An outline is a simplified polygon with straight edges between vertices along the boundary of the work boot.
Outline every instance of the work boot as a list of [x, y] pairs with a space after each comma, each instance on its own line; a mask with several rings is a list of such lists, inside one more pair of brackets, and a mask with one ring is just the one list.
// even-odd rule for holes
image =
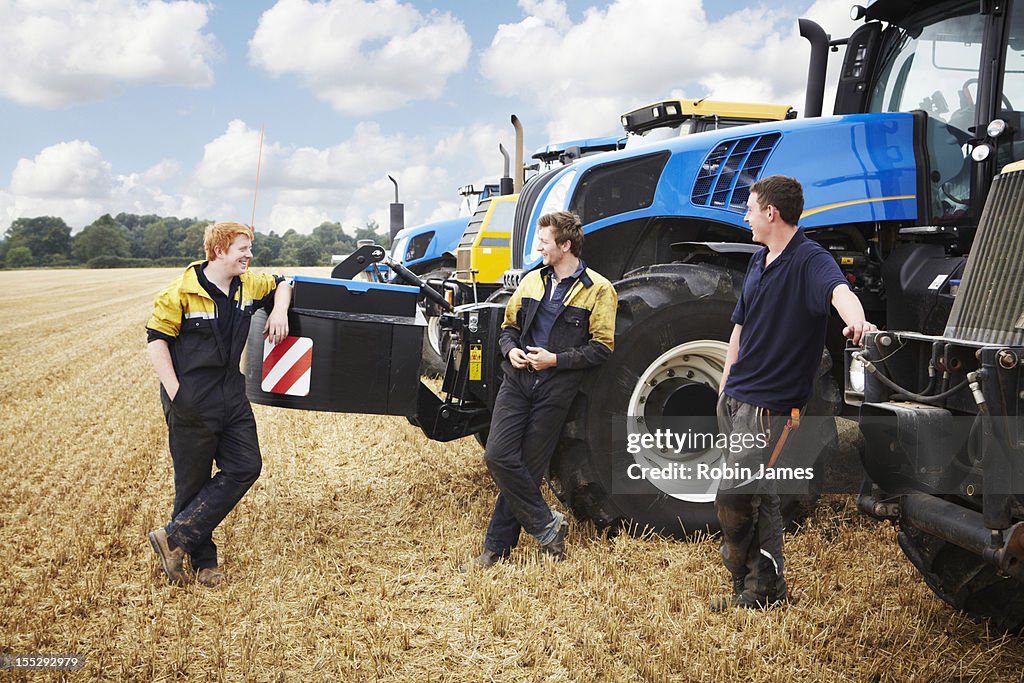
[[541, 550], [544, 555], [554, 561], [563, 561], [565, 558], [565, 541], [568, 533], [569, 523], [563, 519], [555, 536], [552, 540], [545, 544], [541, 545]]
[[761, 597], [755, 592], [744, 589], [744, 579], [733, 577], [733, 592], [731, 596], [713, 598], [710, 603], [711, 612], [721, 612], [732, 608], [769, 609], [783, 604], [788, 603], [788, 589], [783, 576], [777, 576], [772, 586], [765, 597]]
[[466, 573], [474, 569], [485, 570], [503, 560], [507, 556], [491, 551], [485, 547], [479, 555], [471, 560], [460, 568], [460, 573]]
[[188, 583], [188, 576], [184, 570], [183, 565], [185, 550], [169, 539], [164, 528], [159, 528], [149, 533], [148, 537], [154, 551], [159, 557], [162, 569], [167, 577], [170, 584], [175, 585], [183, 585]]
[[769, 606], [774, 606], [780, 604], [789, 602], [788, 595], [788, 589], [786, 581], [782, 575], [777, 575], [773, 586], [769, 591], [767, 597]]
[[709, 607], [712, 612], [722, 612], [731, 609], [765, 609], [774, 606], [767, 598], [759, 596], [752, 592], [744, 590], [737, 595], [713, 598], [710, 603]]
[[203, 567], [198, 571], [197, 580], [201, 585], [212, 588], [221, 584], [225, 579], [225, 573], [216, 567]]

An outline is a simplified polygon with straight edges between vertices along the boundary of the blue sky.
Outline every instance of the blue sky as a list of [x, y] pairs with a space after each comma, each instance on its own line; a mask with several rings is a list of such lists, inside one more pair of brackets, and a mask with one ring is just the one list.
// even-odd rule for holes
[[339, 221], [351, 231], [373, 218], [385, 226], [392, 193], [388, 172], [400, 179], [408, 225], [457, 215], [459, 185], [496, 180], [503, 166], [497, 143], [512, 147], [511, 113], [524, 120], [528, 152], [551, 141], [617, 133], [620, 112], [667, 96], [786, 102], [801, 109], [808, 50], [796, 32], [796, 18], [809, 15], [837, 36], [851, 33], [847, 0], [784, 0], [771, 3], [687, 0], [525, 0], [482, 3], [459, 0], [291, 0], [248, 2], [148, 2], [128, 0], [20, 2], [0, 0], [0, 113], [6, 132], [0, 139], [0, 231], [21, 216], [60, 215], [77, 231], [104, 213], [130, 212], [250, 221], [260, 126], [265, 129], [256, 229], [309, 231], [323, 220]]

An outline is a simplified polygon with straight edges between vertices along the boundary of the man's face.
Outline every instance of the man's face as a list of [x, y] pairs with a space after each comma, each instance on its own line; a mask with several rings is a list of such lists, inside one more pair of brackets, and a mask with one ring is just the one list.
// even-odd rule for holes
[[753, 241], [759, 243], [763, 244], [770, 230], [772, 218], [776, 216], [777, 210], [774, 206], [768, 205], [762, 209], [759, 203], [757, 193], [750, 192], [747, 202], [747, 210], [744, 219], [751, 227]]
[[217, 254], [217, 260], [223, 263], [231, 276], [235, 276], [240, 275], [246, 272], [252, 257], [252, 241], [247, 235], [237, 235], [226, 252], [219, 249], [215, 250]]
[[569, 250], [571, 243], [567, 241], [561, 245], [556, 244], [552, 236], [552, 230], [550, 226], [547, 227], [541, 227], [538, 232], [538, 245], [537, 249], [541, 254], [543, 258], [543, 264], [546, 266], [554, 266], [561, 262]]

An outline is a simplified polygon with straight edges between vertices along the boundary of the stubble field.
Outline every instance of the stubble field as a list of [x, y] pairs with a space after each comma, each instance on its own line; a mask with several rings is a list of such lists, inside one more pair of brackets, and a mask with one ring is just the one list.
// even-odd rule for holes
[[568, 561], [557, 566], [538, 561], [534, 542], [524, 541], [510, 563], [486, 572], [459, 573], [459, 565], [476, 552], [496, 493], [472, 438], [445, 445], [428, 441], [402, 418], [300, 412], [255, 406], [265, 464], [262, 477], [215, 534], [228, 583], [216, 589], [167, 586], [145, 534], [166, 521], [172, 498], [172, 473], [155, 377], [147, 360], [143, 328], [154, 296], [177, 272], [173, 270], [0, 272], [0, 623], [0, 654], [77, 653], [86, 656], [85, 670], [49, 674], [0, 672], [0, 678], [90, 680], [363, 681], [1011, 681], [1024, 679], [1024, 639], [998, 637], [934, 598], [899, 552], [892, 529], [861, 517], [847, 498], [825, 498], [800, 532], [786, 538], [787, 572], [794, 604], [771, 612], [711, 614], [706, 601], [730, 588], [713, 539], [686, 544], [657, 537], [606, 537], [584, 522], [571, 525]]

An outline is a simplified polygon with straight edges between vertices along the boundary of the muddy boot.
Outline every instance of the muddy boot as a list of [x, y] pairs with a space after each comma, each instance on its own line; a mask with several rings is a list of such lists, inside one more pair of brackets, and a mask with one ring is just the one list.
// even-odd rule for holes
[[197, 582], [204, 586], [212, 588], [221, 584], [226, 579], [224, 572], [216, 567], [204, 567], [199, 570], [197, 576]]
[[485, 547], [480, 554], [460, 567], [460, 573], [466, 573], [473, 570], [484, 570], [488, 569], [506, 558], [506, 556], [490, 550]]
[[554, 538], [545, 544], [541, 545], [541, 551], [545, 556], [554, 561], [563, 561], [565, 558], [565, 542], [568, 532], [569, 526], [567, 521], [563, 519]]
[[161, 567], [168, 579], [168, 582], [174, 585], [183, 585], [189, 582], [189, 578], [183, 567], [185, 551], [168, 537], [164, 528], [159, 528], [149, 533], [148, 537], [154, 551], [160, 559]]

